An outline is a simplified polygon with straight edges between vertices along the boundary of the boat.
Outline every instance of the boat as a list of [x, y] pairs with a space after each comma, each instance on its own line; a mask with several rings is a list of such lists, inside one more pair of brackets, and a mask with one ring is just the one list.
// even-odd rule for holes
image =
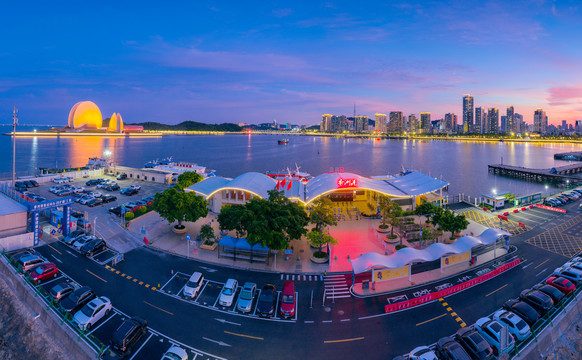
[[185, 172], [195, 172], [202, 176], [205, 179], [209, 177], [217, 176], [216, 170], [212, 170], [194, 163], [186, 162], [178, 162], [174, 161], [172, 157], [168, 157], [159, 161], [157, 159], [149, 162], [144, 165], [144, 168], [150, 169], [154, 169], [160, 171], [168, 173], [172, 173], [174, 182], [179, 175]]
[[279, 139], [278, 142], [279, 145], [287, 144], [289, 143], [289, 139], [287, 138], [283, 139]]
[[300, 171], [300, 167], [296, 164], [295, 171], [288, 168], [284, 170], [275, 172], [271, 172], [267, 171], [266, 175], [272, 178], [277, 181], [283, 181], [281, 180], [292, 181], [300, 181], [306, 183], [313, 178], [308, 172]]

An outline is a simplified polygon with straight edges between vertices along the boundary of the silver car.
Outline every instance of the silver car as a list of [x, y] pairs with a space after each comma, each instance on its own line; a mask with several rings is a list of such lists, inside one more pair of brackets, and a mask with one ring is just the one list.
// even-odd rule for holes
[[243, 313], [250, 312], [252, 307], [253, 300], [256, 293], [256, 289], [257, 285], [251, 282], [246, 282], [243, 287], [240, 293], [237, 305], [237, 309]]

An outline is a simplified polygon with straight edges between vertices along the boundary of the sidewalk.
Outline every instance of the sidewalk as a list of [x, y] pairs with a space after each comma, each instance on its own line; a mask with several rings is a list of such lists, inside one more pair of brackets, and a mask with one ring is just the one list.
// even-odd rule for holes
[[498, 258], [508, 253], [506, 249], [501, 248], [496, 250], [496, 257], [493, 251], [483, 254], [478, 255], [477, 260], [472, 266], [467, 262], [450, 266], [442, 270], [437, 269], [411, 275], [411, 281], [407, 278], [403, 278], [381, 282], [371, 283], [369, 289], [362, 289], [362, 283], [357, 283], [353, 285], [353, 291], [356, 296], [361, 296], [365, 297], [372, 296], [381, 295], [411, 287], [441, 280], [475, 268], [481, 265]]

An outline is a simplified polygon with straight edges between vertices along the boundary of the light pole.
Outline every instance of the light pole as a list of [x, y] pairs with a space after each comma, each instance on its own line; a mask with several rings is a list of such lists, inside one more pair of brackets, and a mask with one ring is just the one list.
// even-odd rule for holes
[[16, 127], [18, 123], [17, 114], [17, 110], [15, 106], [14, 105], [13, 112], [13, 131], [12, 135], [13, 149], [13, 157], [12, 182], [12, 188], [14, 188], [15, 182], [15, 149], [16, 131]]

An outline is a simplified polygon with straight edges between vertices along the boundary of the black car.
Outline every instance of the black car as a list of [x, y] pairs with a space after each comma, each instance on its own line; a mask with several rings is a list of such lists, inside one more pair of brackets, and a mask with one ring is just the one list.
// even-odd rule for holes
[[540, 291], [536, 290], [527, 289], [520, 292], [520, 300], [521, 300], [527, 303], [531, 306], [539, 313], [543, 316], [552, 308], [554, 304], [552, 298], [548, 295]]
[[532, 307], [528, 304], [522, 301], [519, 301], [515, 299], [512, 299], [505, 302], [503, 306], [504, 309], [513, 312], [523, 319], [527, 323], [531, 326], [538, 320], [540, 316], [538, 312]]
[[139, 193], [137, 192], [139, 191], [133, 188], [126, 188], [122, 190], [121, 190], [120, 194], [126, 195], [129, 196]]
[[117, 207], [113, 207], [108, 210], [111, 213], [116, 215], [120, 217], [122, 213], [122, 211], [121, 206], [115, 206]]
[[84, 217], [84, 213], [79, 211], [71, 210], [71, 216], [76, 218], [79, 219], [83, 219]]
[[134, 317], [125, 320], [117, 329], [113, 334], [110, 343], [110, 347], [105, 352], [102, 357], [104, 359], [114, 359], [125, 358], [139, 340], [147, 331], [147, 321], [138, 317]]
[[75, 230], [63, 238], [63, 240], [66, 244], [70, 245], [75, 242], [77, 238], [85, 234], [86, 233], [82, 230]]
[[533, 289], [538, 290], [550, 296], [555, 304], [559, 303], [563, 298], [565, 295], [564, 293], [555, 287], [550, 285], [544, 284], [537, 284], [533, 286]]
[[258, 315], [262, 317], [269, 317], [273, 316], [275, 307], [276, 299], [276, 286], [272, 284], [265, 284], [262, 289], [260, 293], [258, 301], [256, 310]]
[[117, 176], [117, 180], [123, 180], [127, 179], [127, 174], [123, 173], [124, 174], [120, 174]]
[[34, 180], [29, 180], [29, 183], [31, 183], [33, 187], [39, 187], [39, 183]]
[[71, 293], [60, 302], [60, 307], [66, 312], [73, 314], [79, 310], [85, 305], [96, 297], [96, 295], [90, 287], [85, 286], [76, 290]]
[[469, 353], [472, 358], [478, 360], [489, 360], [494, 358], [493, 350], [484, 338], [475, 330], [469, 327], [465, 327], [458, 330], [455, 335], [455, 340], [460, 343], [467, 353]]
[[80, 248], [80, 252], [81, 254], [89, 257], [106, 249], [106, 242], [102, 239], [95, 239], [88, 242]]
[[116, 201], [117, 199], [117, 197], [112, 195], [103, 195], [101, 198], [103, 203], [107, 203]]
[[17, 181], [14, 183], [14, 187], [17, 188], [25, 188], [29, 187], [24, 183], [26, 182], [21, 181]]
[[25, 181], [23, 181], [23, 182], [27, 188], [30, 188], [35, 187], [33, 183], [31, 181], [27, 180]]
[[104, 202], [103, 201], [101, 198], [94, 198], [86, 203], [90, 207], [92, 207], [100, 205]]
[[107, 191], [115, 191], [120, 190], [120, 186], [117, 184], [113, 184], [115, 185], [111, 185], [106, 188]]
[[459, 343], [455, 341], [449, 337], [445, 337], [440, 339], [437, 343], [436, 347], [436, 351], [440, 359], [445, 360], [471, 360], [471, 358]]
[[85, 184], [87, 186], [94, 186], [104, 181], [102, 180], [104, 179], [90, 179], [92, 180], [88, 180]]

